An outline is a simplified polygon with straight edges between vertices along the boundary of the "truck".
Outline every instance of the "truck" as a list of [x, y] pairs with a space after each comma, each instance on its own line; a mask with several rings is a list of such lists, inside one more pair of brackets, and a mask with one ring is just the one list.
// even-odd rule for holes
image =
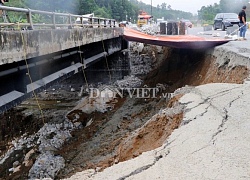
[[137, 25], [138, 27], [142, 27], [142, 26], [147, 24], [152, 21], [153, 17], [154, 16], [150, 15], [143, 11], [140, 11], [138, 17]]
[[94, 13], [90, 13], [92, 14], [86, 14], [81, 16], [83, 17], [78, 17], [75, 22], [77, 24], [90, 24], [89, 18], [94, 17]]

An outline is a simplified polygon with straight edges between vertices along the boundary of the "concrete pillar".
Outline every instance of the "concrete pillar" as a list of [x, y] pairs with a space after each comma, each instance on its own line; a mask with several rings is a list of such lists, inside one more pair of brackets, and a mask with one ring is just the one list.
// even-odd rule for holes
[[173, 26], [172, 22], [168, 22], [167, 25], [167, 35], [172, 35], [172, 24]]
[[167, 25], [167, 35], [178, 35], [178, 23], [176, 22], [168, 22]]
[[178, 35], [178, 23], [177, 22], [173, 22], [172, 31], [172, 35]]
[[185, 31], [186, 27], [185, 26], [185, 22], [181, 22], [179, 28], [180, 28], [179, 31], [179, 35], [185, 35]]
[[166, 23], [160, 23], [160, 34], [166, 34]]

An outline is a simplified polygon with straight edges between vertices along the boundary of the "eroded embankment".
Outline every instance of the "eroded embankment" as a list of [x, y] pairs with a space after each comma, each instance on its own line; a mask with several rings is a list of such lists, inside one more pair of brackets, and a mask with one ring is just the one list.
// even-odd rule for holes
[[[98, 159], [91, 157], [94, 159], [89, 158], [88, 164], [84, 165], [86, 162], [81, 161], [82, 167], [76, 169], [95, 169], [95, 171], [100, 171], [107, 167], [138, 156], [144, 152], [158, 148], [165, 142], [174, 129], [178, 128], [181, 125], [184, 109], [178, 105], [178, 100], [182, 95], [186, 93], [194, 86], [210, 83], [243, 83], [248, 76], [249, 72], [247, 67], [243, 65], [236, 65], [238, 64], [233, 62], [234, 66], [230, 66], [230, 62], [237, 61], [238, 59], [228, 58], [226, 54], [222, 57], [215, 57], [216, 53], [212, 50], [206, 51], [197, 51], [173, 49], [150, 46], [144, 48], [143, 56], [147, 53], [155, 63], [156, 68], [147, 75], [144, 79], [144, 84], [150, 87], [163, 86], [163, 92], [167, 93], [172, 92], [179, 88], [186, 86], [183, 90], [174, 92], [176, 96], [168, 102], [155, 105], [156, 113], [148, 121], [144, 121], [136, 128], [131, 129], [120, 136], [120, 139], [115, 139], [115, 146], [112, 146], [112, 152], [109, 147], [102, 152], [103, 157]], [[121, 126], [121, 129], [126, 128], [130, 124], [139, 120], [132, 112], [128, 112], [129, 117], [131, 117], [130, 122], [126, 122], [127, 126]], [[117, 117], [116, 121], [124, 123], [123, 120], [123, 116]], [[137, 109], [136, 105], [132, 105], [134, 109]], [[120, 109], [122, 109], [126, 106], [121, 106]], [[143, 106], [139, 108], [147, 109]], [[148, 109], [144, 113], [152, 110]], [[77, 159], [78, 163], [80, 163], [79, 158]], [[68, 164], [68, 167], [73, 166]], [[58, 177], [65, 177], [64, 175]], [[158, 98], [161, 99], [159, 94]], [[109, 154], [105, 153], [106, 150]], [[86, 148], [85, 151], [89, 151]], [[77, 165], [72, 162], [72, 164]]]
[[158, 83], [168, 84], [171, 92], [178, 88], [186, 85], [195, 86], [203, 84], [214, 83], [237, 83], [241, 84], [248, 77], [249, 71], [247, 65], [239, 62], [243, 60], [248, 58], [240, 57], [236, 54], [232, 58], [228, 57], [228, 51], [223, 54], [219, 54], [216, 52], [221, 50], [220, 49], [205, 51], [182, 50], [176, 49], [170, 49], [166, 48], [163, 52], [164, 56], [166, 57], [159, 66], [159, 68], [152, 71], [145, 79], [145, 83], [150, 86], [154, 86]]
[[[237, 57], [237, 53], [230, 57], [225, 53], [221, 53], [220, 48], [214, 50], [202, 51], [172, 49], [153, 46], [145, 46], [142, 53], [140, 55], [132, 53], [130, 55], [131, 61], [134, 61], [134, 74], [144, 80], [144, 87], [158, 87], [160, 90], [156, 98], [150, 99], [140, 99], [125, 97], [116, 101], [116, 105], [109, 111], [102, 113], [83, 114], [82, 111], [75, 109], [68, 114], [68, 118], [74, 126], [84, 126], [87, 122], [92, 121], [87, 127], [80, 128], [71, 132], [72, 137], [64, 145], [61, 149], [50, 148], [56, 156], [62, 156], [65, 161], [65, 167], [61, 169], [56, 178], [63, 178], [68, 177], [77, 172], [88, 169], [94, 169], [99, 172], [105, 168], [126, 160], [139, 156], [142, 152], [149, 151], [161, 146], [167, 139], [172, 132], [181, 125], [183, 116], [184, 107], [178, 105], [178, 99], [184, 94], [190, 91], [193, 86], [214, 82], [241, 83], [248, 77], [248, 67], [241, 63], [236, 63], [244, 57]], [[21, 165], [22, 172], [18, 171], [14, 173], [8, 171], [11, 167], [0, 167], [1, 171], [4, 172], [2, 178], [6, 179], [21, 178], [26, 178], [29, 170], [24, 168], [24, 157], [18, 157], [19, 164]], [[69, 108], [64, 111], [51, 108], [45, 112], [48, 121], [49, 117], [53, 117], [58, 114], [61, 123]], [[161, 93], [169, 93], [175, 91], [176, 96], [169, 101], [163, 97]], [[34, 160], [34, 156], [38, 157], [37, 147], [33, 147], [36, 153], [30, 159], [28, 168], [32, 167]], [[53, 139], [55, 135], [52, 131], [46, 138]], [[16, 161], [12, 157], [7, 164], [11, 165]], [[73, 122], [74, 117], [80, 117], [79, 121]], [[47, 177], [43, 175], [37, 175], [37, 178]], [[174, 90], [186, 86], [181, 90]], [[54, 97], [54, 101], [59, 102]], [[53, 146], [52, 142], [49, 146]]]
[[155, 149], [159, 147], [166, 141], [167, 137], [171, 134], [174, 129], [178, 128], [182, 121], [183, 115], [183, 107], [178, 106], [178, 100], [182, 95], [179, 94], [171, 99], [166, 106], [165, 109], [159, 112], [148, 121], [140, 128], [135, 131], [122, 141], [119, 146], [117, 152], [117, 160], [120, 162], [128, 160], [132, 158], [136, 157], [146, 151], [151, 151], [149, 150]]

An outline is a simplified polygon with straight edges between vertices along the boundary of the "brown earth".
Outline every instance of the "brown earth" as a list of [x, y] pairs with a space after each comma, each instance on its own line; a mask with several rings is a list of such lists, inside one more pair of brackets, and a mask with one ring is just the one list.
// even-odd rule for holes
[[[139, 155], [143, 152], [152, 150], [157, 148], [161, 146], [171, 134], [174, 129], [178, 128], [180, 124], [182, 121], [183, 116], [183, 112], [181, 113], [170, 116], [164, 115], [158, 115], [147, 123], [141, 128], [139, 130], [135, 135], [130, 136], [121, 142], [118, 149], [118, 155], [119, 162], [125, 161], [138, 156]], [[174, 97], [168, 102], [167, 108], [172, 108], [174, 104], [179, 102], [178, 101], [182, 96], [183, 95], [179, 95]]]
[[[170, 92], [171, 92], [178, 88], [182, 87], [186, 85], [195, 86], [211, 83], [233, 83], [242, 84], [249, 74], [249, 70], [244, 66], [228, 67], [227, 63], [220, 67], [216, 64], [215, 57], [208, 55], [203, 52], [199, 51], [190, 51], [190, 53], [183, 53], [182, 50], [173, 50], [166, 48], [163, 53], [166, 58], [159, 66], [160, 68], [152, 71], [145, 79], [145, 84], [148, 84], [150, 86], [154, 86], [158, 83], [168, 84]], [[176, 54], [180, 54], [181, 58], [176, 58]]]
[[[160, 109], [174, 106], [181, 96], [179, 95], [168, 102], [159, 96], [155, 99], [135, 99], [127, 98], [119, 99], [114, 109], [105, 113], [93, 113], [89, 115], [85, 114], [78, 110], [73, 111], [67, 115], [69, 119], [75, 114], [80, 115], [80, 121], [83, 125], [92, 118], [93, 122], [90, 126], [72, 132], [72, 139], [65, 143], [64, 147], [56, 153], [65, 157], [66, 167], [59, 172], [57, 179], [68, 177], [76, 172], [91, 168], [95, 169], [99, 171], [116, 163], [130, 159], [139, 155], [143, 152], [157, 148], [163, 144], [174, 129], [178, 128], [182, 120], [183, 114], [181, 113], [170, 116], [164, 116], [156, 115], [152, 121], [148, 122]], [[158, 82], [167, 86], [165, 93], [172, 92], [177, 89], [186, 85], [195, 86], [203, 84], [216, 82], [231, 83], [242, 83], [249, 73], [248, 68], [238, 66], [234, 68], [230, 68], [225, 64], [219, 68], [215, 61], [215, 57], [208, 55], [201, 51], [192, 51], [164, 48], [163, 53], [158, 53], [154, 45], [151, 49], [155, 52], [155, 57], [151, 57], [157, 61], [158, 68], [154, 70], [144, 78], [144, 82], [150, 87], [155, 87]], [[24, 118], [23, 123], [29, 122], [37, 122], [29, 126], [18, 125], [22, 132], [27, 132], [32, 133], [36, 131], [36, 123], [40, 126], [42, 121], [33, 117], [27, 119]], [[0, 142], [2, 147], [6, 146], [8, 140], [21, 134], [14, 130], [1, 135], [7, 140]], [[51, 115], [58, 111], [58, 108], [51, 106], [47, 107], [46, 117], [51, 117]], [[73, 107], [71, 103], [70, 106], [60, 107], [60, 113], [63, 117]], [[15, 108], [10, 114], [17, 116], [21, 112]], [[15, 176], [18, 180], [26, 177], [22, 177], [25, 172], [21, 172], [24, 173]], [[9, 116], [6, 114], [0, 118], [5, 118], [6, 124]], [[54, 102], [60, 101], [60, 97], [53, 97]], [[152, 51], [147, 52], [152, 56]], [[1, 178], [7, 179], [7, 175]], [[26, 169], [26, 175], [29, 169]], [[48, 96], [47, 100], [50, 100]]]
[[[155, 87], [158, 82], [169, 86], [165, 92], [172, 92], [176, 89], [186, 85], [195, 86], [203, 84], [216, 82], [219, 83], [243, 83], [244, 79], [248, 76], [249, 72], [247, 68], [238, 66], [234, 68], [229, 68], [226, 63], [224, 66], [220, 67], [215, 62], [215, 58], [210, 55], [205, 55], [205, 52], [195, 51], [187, 52], [180, 50], [173, 50], [166, 47], [162, 53], [156, 53], [156, 59], [162, 59], [162, 61], [158, 62], [158, 68], [149, 73], [143, 82], [150, 87]], [[78, 165], [75, 170], [67, 174], [60, 173], [58, 177], [60, 178], [64, 177], [68, 177], [75, 172], [91, 168], [100, 171], [116, 163], [133, 158], [139, 155], [143, 152], [155, 149], [163, 144], [174, 129], [178, 128], [182, 120], [183, 114], [181, 113], [171, 117], [165, 116], [156, 116], [156, 118], [148, 123], [141, 123], [141, 128], [137, 129], [136, 135], [131, 135], [131, 130], [121, 136], [116, 138], [106, 147], [101, 150], [102, 158], [97, 160], [91, 156], [86, 162], [78, 160], [77, 164], [81, 164], [81, 166]], [[168, 104], [164, 103], [154, 107], [158, 109], [172, 106], [174, 102], [181, 97], [174, 97]], [[129, 126], [130, 122], [126, 122], [122, 121], [120, 128], [123, 129]], [[68, 164], [65, 168], [77, 165], [72, 162]], [[131, 115], [133, 121], [136, 121], [136, 116]], [[151, 48], [156, 52], [156, 48]], [[151, 54], [150, 50], [148, 53]]]

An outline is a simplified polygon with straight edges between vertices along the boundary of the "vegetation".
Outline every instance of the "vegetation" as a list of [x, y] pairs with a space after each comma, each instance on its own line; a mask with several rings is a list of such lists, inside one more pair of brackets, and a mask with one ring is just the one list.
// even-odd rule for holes
[[[9, 2], [5, 5], [9, 6], [34, 9], [47, 11], [62, 12], [66, 12], [74, 14], [85, 14], [94, 13], [96, 17], [112, 18], [118, 21], [129, 20], [133, 22], [136, 22], [139, 11], [140, 10], [146, 11], [149, 15], [151, 12], [151, 6], [141, 2], [137, 0], [70, 0], [72, 1], [64, 0], [58, 0], [54, 1], [48, 0], [9, 0]], [[162, 4], [152, 8], [153, 15], [155, 19], [164, 17], [166, 19], [173, 19], [184, 18], [193, 19], [193, 14], [185, 12], [182, 11], [172, 10], [170, 5], [165, 4], [167, 3], [162, 3]], [[21, 16], [15, 18], [13, 14], [11, 17], [14, 21], [15, 20], [23, 21]], [[36, 21], [40, 21], [36, 17]]]
[[[165, 20], [176, 20], [184, 18], [185, 19], [195, 20], [196, 19], [203, 20], [207, 22], [212, 22], [216, 14], [220, 12], [233, 12], [238, 13], [243, 5], [247, 5], [250, 0], [220, 0], [220, 2], [209, 6], [203, 6], [198, 12], [198, 17], [191, 13], [172, 9], [170, 4], [163, 3], [154, 8], [149, 5], [144, 3], [139, 0], [69, 0], [16, 0], [8, 0], [10, 1], [5, 5], [9, 6], [34, 9], [47, 11], [62, 12], [66, 12], [74, 14], [85, 14], [94, 13], [96, 17], [112, 18], [118, 21], [129, 20], [132, 22], [136, 22], [139, 10], [142, 10], [148, 13], [153, 15], [155, 19], [164, 17]], [[13, 21], [24, 22], [26, 18], [21, 15], [17, 15], [10, 12], [10, 16]], [[41, 17], [36, 15], [35, 20], [37, 22], [41, 22]], [[250, 4], [247, 10], [248, 18], [250, 15]]]
[[[167, 5], [166, 3], [162, 3], [161, 5], [157, 5], [157, 7], [152, 7], [152, 15], [153, 15], [155, 19], [164, 17], [165, 20], [170, 20], [185, 19], [194, 19], [194, 17], [192, 13], [176, 10], [172, 10], [171, 5]], [[140, 1], [136, 0], [130, 0], [130, 2], [138, 7], [139, 9], [144, 11], [148, 13], [149, 14], [151, 14], [151, 5], [148, 5]]]
[[236, 13], [238, 14], [242, 8], [243, 5], [248, 5], [247, 12], [247, 16], [250, 17], [250, 11], [249, 0], [220, 0], [219, 4], [216, 3], [212, 5], [208, 6], [203, 6], [198, 12], [198, 17], [201, 21], [202, 20], [209, 22], [209, 21], [212, 22], [214, 18], [217, 13], [228, 13], [228, 12], [232, 13]]

